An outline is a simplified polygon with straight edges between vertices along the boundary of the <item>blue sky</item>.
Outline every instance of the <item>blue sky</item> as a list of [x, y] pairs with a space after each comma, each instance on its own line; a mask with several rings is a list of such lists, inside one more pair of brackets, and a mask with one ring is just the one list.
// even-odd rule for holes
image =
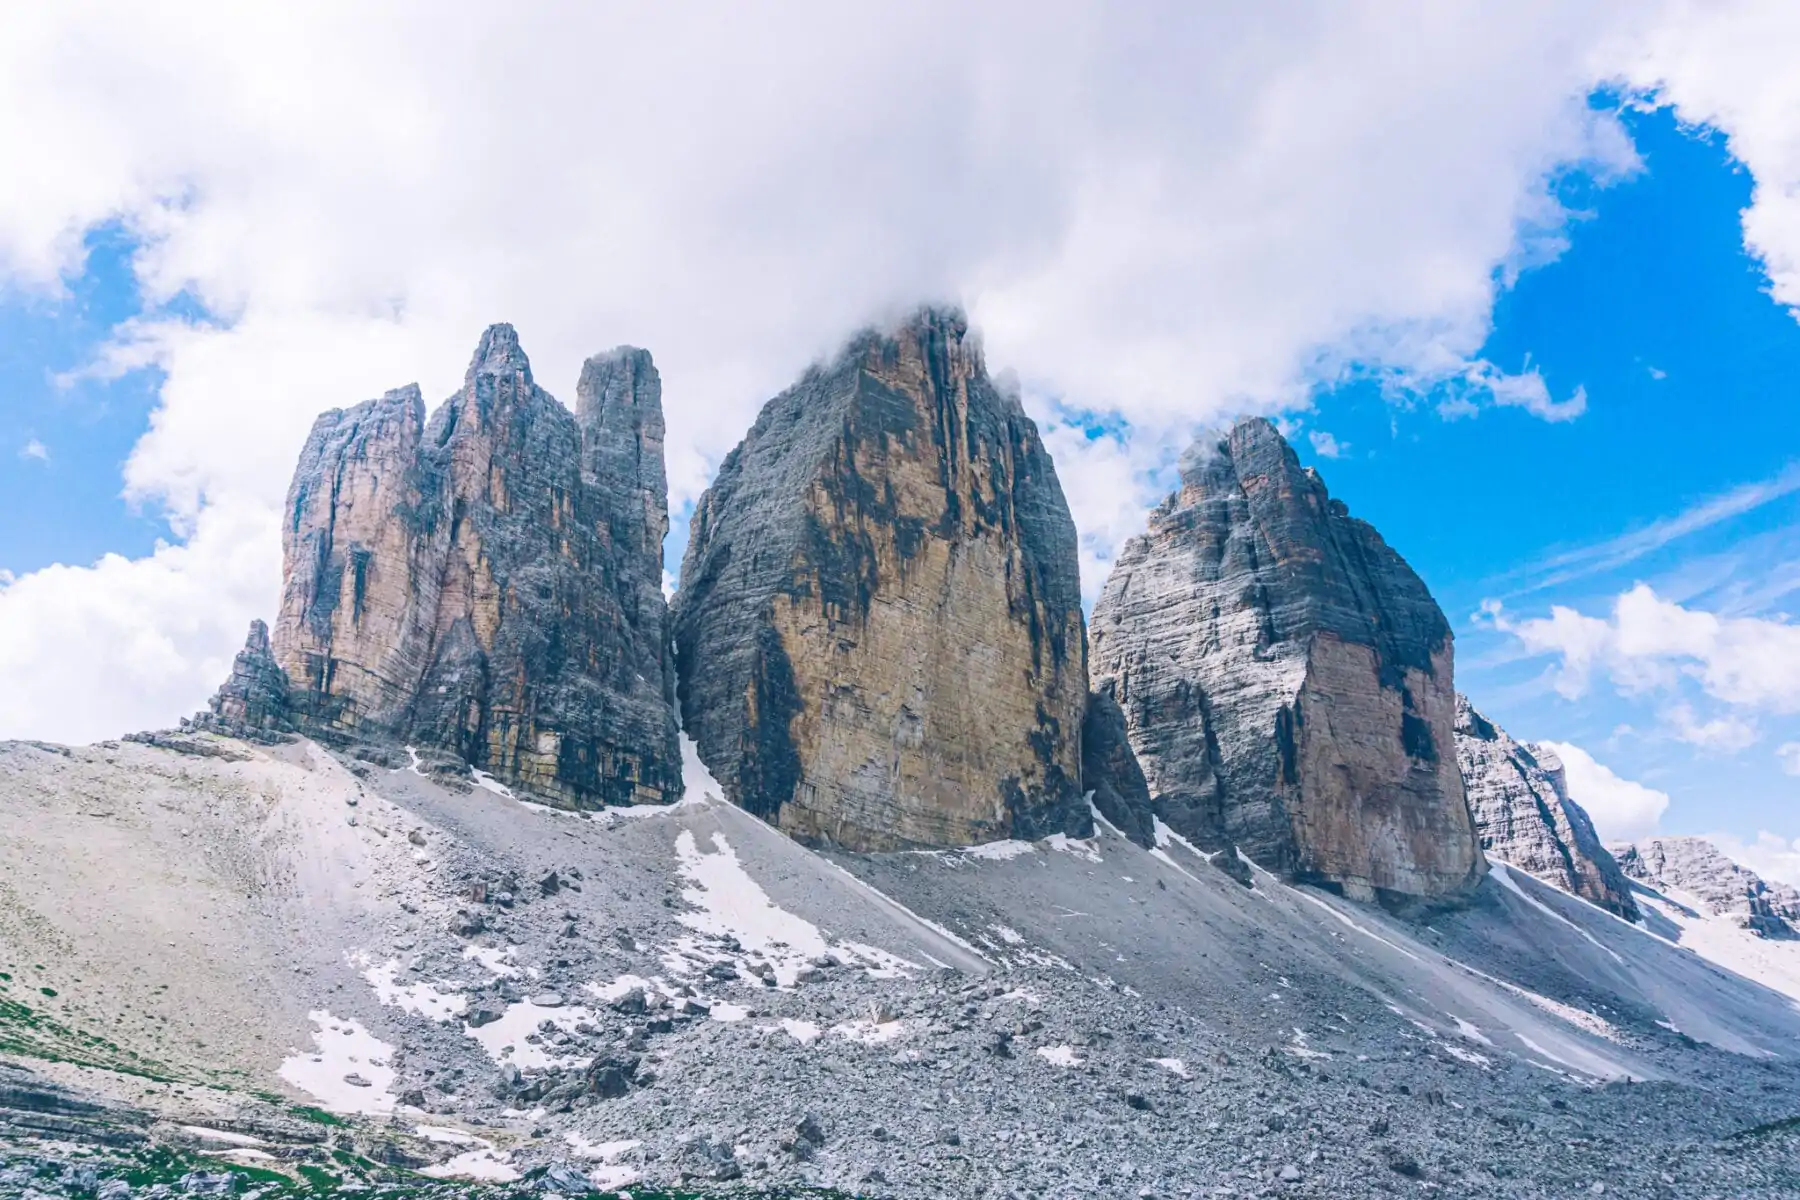
[[142, 307], [130, 260], [136, 243], [116, 226], [106, 226], [86, 238], [84, 271], [68, 280], [64, 295], [16, 295], [0, 307], [0, 443], [0, 511], [30, 518], [8, 520], [0, 531], [0, 569], [19, 575], [56, 562], [85, 564], [108, 552], [137, 557], [170, 533], [156, 506], [128, 505], [121, 500], [123, 463], [148, 427], [161, 379], [156, 371], [138, 371], [116, 381], [69, 377], [88, 365], [119, 323], [139, 314]]
[[[1614, 770], [1671, 794], [1663, 825], [1671, 833], [1790, 828], [1800, 804], [1800, 778], [1782, 772], [1773, 748], [1800, 736], [1800, 721], [1780, 714], [1755, 714], [1764, 736], [1736, 753], [1707, 751], [1671, 737], [1658, 713], [1682, 699], [1663, 692], [1625, 697], [1599, 679], [1577, 700], [1558, 695], [1547, 674], [1555, 660], [1521, 656], [1516, 640], [1473, 618], [1483, 600], [1499, 599], [1517, 615], [1540, 616], [1555, 603], [1603, 616], [1617, 595], [1642, 580], [1668, 599], [1712, 611], [1767, 616], [1800, 611], [1800, 490], [1614, 566], [1594, 564], [1576, 577], [1543, 565], [1569, 551], [1602, 544], [1745, 486], [1776, 479], [1800, 462], [1800, 325], [1770, 298], [1762, 268], [1744, 250], [1738, 213], [1750, 202], [1751, 180], [1714, 134], [1680, 128], [1667, 109], [1625, 115], [1644, 162], [1642, 174], [1602, 189], [1570, 181], [1570, 198], [1586, 215], [1570, 229], [1568, 250], [1555, 262], [1527, 273], [1501, 299], [1483, 356], [1506, 370], [1537, 366], [1555, 397], [1585, 389], [1588, 408], [1578, 419], [1552, 424], [1513, 408], [1444, 420], [1429, 397], [1400, 409], [1365, 383], [1320, 395], [1307, 425], [1330, 432], [1347, 451], [1325, 460], [1301, 437], [1297, 448], [1357, 515], [1373, 522], [1429, 583], [1458, 633], [1458, 684], [1517, 737], [1579, 743]], [[1727, 707], [1684, 693], [1697, 719], [1717, 717]]]

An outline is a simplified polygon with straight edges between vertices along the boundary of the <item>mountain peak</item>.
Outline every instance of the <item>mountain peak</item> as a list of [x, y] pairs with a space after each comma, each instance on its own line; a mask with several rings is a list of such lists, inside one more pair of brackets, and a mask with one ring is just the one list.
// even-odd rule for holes
[[527, 382], [531, 382], [531, 370], [529, 360], [522, 348], [516, 330], [509, 323], [496, 323], [488, 327], [482, 334], [467, 373], [469, 378], [484, 375], [522, 374]]

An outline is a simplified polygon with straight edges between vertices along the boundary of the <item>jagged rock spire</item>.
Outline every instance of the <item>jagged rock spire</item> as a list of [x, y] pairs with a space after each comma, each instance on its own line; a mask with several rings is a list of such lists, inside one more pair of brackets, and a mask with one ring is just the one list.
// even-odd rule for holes
[[500, 323], [484, 331], [460, 390], [426, 420], [416, 386], [317, 419], [290, 489], [284, 540], [284, 590], [272, 651], [290, 680], [289, 708], [301, 728], [337, 740], [405, 740], [455, 753], [476, 766], [552, 800], [581, 805], [669, 801], [681, 794], [664, 603], [643, 581], [659, 579], [666, 506], [659, 392], [639, 396], [637, 429], [654, 427], [654, 438], [634, 437], [631, 462], [613, 446], [622, 435], [603, 419], [590, 430], [535, 382], [514, 328]]
[[1119, 704], [1159, 814], [1174, 829], [1210, 851], [1238, 845], [1257, 863], [1293, 878], [1335, 886], [1355, 896], [1440, 897], [1472, 889], [1485, 868], [1455, 760], [1451, 631], [1422, 581], [1367, 523], [1353, 519], [1266, 419], [1252, 419], [1196, 443], [1183, 458], [1181, 487], [1152, 514], [1147, 532], [1124, 545], [1092, 614], [1089, 655], [1095, 690]]

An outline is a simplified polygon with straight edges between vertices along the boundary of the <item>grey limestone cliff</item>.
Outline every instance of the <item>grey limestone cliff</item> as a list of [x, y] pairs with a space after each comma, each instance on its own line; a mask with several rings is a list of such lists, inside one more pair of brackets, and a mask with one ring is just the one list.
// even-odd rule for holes
[[1677, 891], [1697, 899], [1709, 915], [1729, 917], [1767, 939], [1791, 939], [1800, 937], [1800, 891], [1786, 884], [1765, 880], [1725, 856], [1712, 842], [1700, 837], [1661, 837], [1614, 845], [1611, 850], [1623, 874], [1658, 892]]
[[289, 682], [289, 707], [297, 726], [326, 739], [405, 741], [457, 753], [472, 765], [547, 798], [575, 805], [671, 801], [681, 790], [666, 612], [660, 590], [661, 542], [667, 523], [659, 381], [647, 354], [626, 348], [589, 360], [575, 415], [538, 386], [512, 327], [498, 324], [484, 334], [461, 388], [427, 420], [415, 386], [317, 419], [290, 487], [284, 529], [284, 588], [272, 649]]
[[990, 382], [976, 341], [960, 312], [924, 308], [894, 331], [868, 331], [767, 404], [697, 506], [673, 610], [682, 712], [702, 758], [731, 800], [804, 840], [868, 850], [954, 845], [1086, 827], [1080, 789], [1079, 739], [1087, 692], [1075, 529], [1049, 456], [1019, 401]]
[[1456, 748], [1468, 799], [1486, 854], [1631, 921], [1639, 917], [1629, 884], [1612, 855], [1603, 847], [1588, 815], [1568, 794], [1562, 763], [1548, 747], [1521, 744], [1477, 711], [1464, 696], [1457, 696]]
[[1151, 516], [1147, 532], [1125, 544], [1095, 608], [1089, 636], [1094, 690], [1119, 704], [1159, 815], [1175, 830], [1209, 851], [1239, 845], [1255, 862], [1291, 878], [1336, 886], [1353, 896], [1439, 897], [1467, 892], [1486, 870], [1455, 758], [1451, 629], [1421, 580], [1369, 525], [1350, 516], [1269, 422], [1257, 419], [1196, 443], [1183, 460], [1181, 486]]

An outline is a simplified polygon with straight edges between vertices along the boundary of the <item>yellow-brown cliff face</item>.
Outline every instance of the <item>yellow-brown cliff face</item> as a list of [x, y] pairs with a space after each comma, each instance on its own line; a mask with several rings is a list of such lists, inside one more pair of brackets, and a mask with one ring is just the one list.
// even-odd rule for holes
[[893, 333], [868, 332], [767, 405], [695, 510], [674, 615], [683, 715], [703, 759], [732, 800], [804, 840], [863, 850], [955, 845], [1087, 827], [1078, 749], [1087, 685], [1075, 529], [1048, 454], [1017, 400], [993, 386], [962, 314], [927, 308]]

